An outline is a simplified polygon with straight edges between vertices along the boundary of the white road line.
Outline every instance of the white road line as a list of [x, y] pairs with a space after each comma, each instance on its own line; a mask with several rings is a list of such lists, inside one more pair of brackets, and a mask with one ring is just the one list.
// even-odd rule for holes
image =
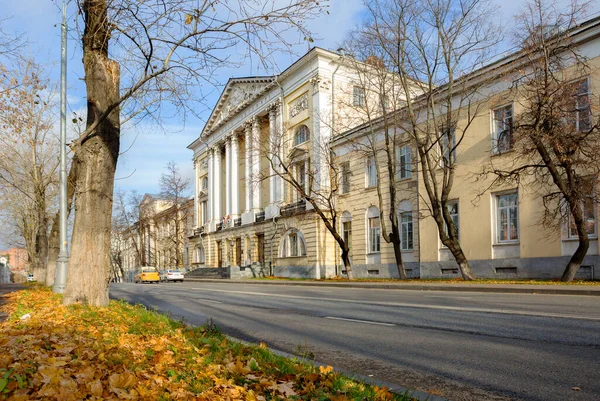
[[325, 319], [338, 320], [352, 322], [370, 324], [374, 325], [389, 326], [391, 327], [396, 326], [395, 324], [379, 322], [354, 319], [345, 318], [337, 317], [326, 316]]
[[600, 317], [579, 315], [563, 314], [540, 312], [533, 312], [513, 310], [469, 307], [462, 307], [439, 305], [425, 305], [408, 303], [367, 301], [348, 299], [317, 297], [312, 297], [282, 294], [243, 291], [225, 290], [213, 288], [198, 288], [194, 287], [189, 289], [195, 290], [247, 295], [284, 298], [293, 299], [300, 299], [316, 301], [337, 302], [381, 306], [387, 306], [411, 308], [440, 310], [464, 312], [485, 313], [491, 313], [511, 315], [557, 318], [564, 318], [594, 321], [600, 321]]

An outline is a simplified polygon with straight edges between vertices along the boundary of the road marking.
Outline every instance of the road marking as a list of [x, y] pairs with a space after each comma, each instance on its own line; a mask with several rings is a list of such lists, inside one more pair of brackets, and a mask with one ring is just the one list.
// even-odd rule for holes
[[424, 305], [407, 303], [389, 302], [384, 301], [380, 302], [321, 297], [312, 297], [293, 295], [243, 291], [225, 290], [205, 287], [201, 288], [193, 287], [192, 290], [208, 291], [226, 293], [271, 297], [275, 297], [293, 299], [300, 299], [316, 301], [337, 302], [381, 306], [405, 307], [405, 308], [428, 309], [463, 312], [484, 313], [492, 313], [510, 315], [556, 318], [563, 318], [596, 321], [600, 321], [600, 317], [579, 315], [563, 314], [540, 312], [532, 312], [513, 310], [470, 307], [462, 307], [439, 305]]
[[209, 302], [214, 303], [221, 304], [224, 302], [208, 299], [202, 298], [198, 298], [197, 300]]
[[326, 316], [325, 319], [337, 320], [353, 322], [369, 324], [375, 325], [388, 326], [393, 327], [391, 326], [396, 326], [395, 324], [379, 322], [354, 319], [345, 318], [337, 317]]

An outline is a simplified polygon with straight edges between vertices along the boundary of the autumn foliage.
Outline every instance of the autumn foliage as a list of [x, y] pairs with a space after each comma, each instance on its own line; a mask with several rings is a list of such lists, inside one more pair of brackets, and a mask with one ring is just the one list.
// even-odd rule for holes
[[215, 327], [194, 328], [138, 306], [112, 300], [106, 309], [75, 305], [67, 307], [62, 305], [60, 296], [42, 288], [33, 288], [9, 294], [3, 307], [9, 318], [1, 324], [0, 345], [0, 398], [10, 400], [46, 399], [51, 400], [94, 400], [115, 399], [138, 400], [275, 400], [293, 399], [300, 400], [381, 400], [406, 399], [391, 393], [385, 388], [370, 387], [350, 380], [334, 372], [331, 367], [316, 367], [273, 355], [264, 344], [253, 347], [234, 342], [219, 333]]

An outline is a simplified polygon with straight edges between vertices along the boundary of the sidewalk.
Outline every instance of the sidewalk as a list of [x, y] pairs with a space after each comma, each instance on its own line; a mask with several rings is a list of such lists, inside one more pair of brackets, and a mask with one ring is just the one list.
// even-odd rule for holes
[[[20, 290], [24, 288], [26, 288], [25, 287], [19, 284], [9, 283], [1, 283], [0, 286], [0, 305], [1, 305], [5, 303], [4, 296], [12, 292]], [[4, 313], [0, 312], [0, 322], [3, 322], [6, 318], [7, 317]]]
[[512, 293], [535, 294], [575, 295], [594, 296], [600, 296], [600, 286], [594, 285], [568, 285], [502, 284], [474, 284], [452, 283], [422, 283], [412, 282], [408, 283], [390, 282], [365, 282], [290, 280], [267, 280], [249, 279], [245, 280], [231, 279], [208, 279], [186, 278], [186, 281], [194, 282], [239, 284], [250, 285], [279, 285], [302, 286], [356, 288], [375, 289], [398, 290], [429, 291], [481, 292], [488, 293]]

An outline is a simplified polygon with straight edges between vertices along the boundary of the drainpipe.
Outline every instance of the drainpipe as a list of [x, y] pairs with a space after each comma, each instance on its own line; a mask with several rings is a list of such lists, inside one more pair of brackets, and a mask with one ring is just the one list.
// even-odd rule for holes
[[[330, 133], [331, 131], [331, 136], [330, 140], [333, 139], [335, 132], [334, 133], [335, 121], [335, 75], [341, 66], [341, 62], [345, 59], [345, 50], [342, 48], [338, 48], [337, 50], [340, 55], [340, 63], [336, 67], [332, 74], [332, 78], [331, 79], [332, 83], [331, 88], [331, 126]], [[337, 277], [339, 274], [339, 246], [336, 246], [334, 251], [335, 265], [335, 273]]]
[[341, 62], [345, 59], [345, 51], [342, 47], [337, 49], [340, 55], [340, 62], [335, 69], [332, 74], [332, 78], [331, 80], [332, 84], [331, 93], [331, 138], [335, 137], [334, 136], [335, 116], [334, 110], [335, 108], [335, 75], [341, 66]]
[[279, 228], [277, 223], [276, 220], [276, 216], [272, 218], [273, 225], [274, 224], [275, 225], [275, 229], [270, 241], [270, 267], [269, 276], [273, 276], [274, 271], [273, 266], [274, 261], [273, 254], [273, 242]]

